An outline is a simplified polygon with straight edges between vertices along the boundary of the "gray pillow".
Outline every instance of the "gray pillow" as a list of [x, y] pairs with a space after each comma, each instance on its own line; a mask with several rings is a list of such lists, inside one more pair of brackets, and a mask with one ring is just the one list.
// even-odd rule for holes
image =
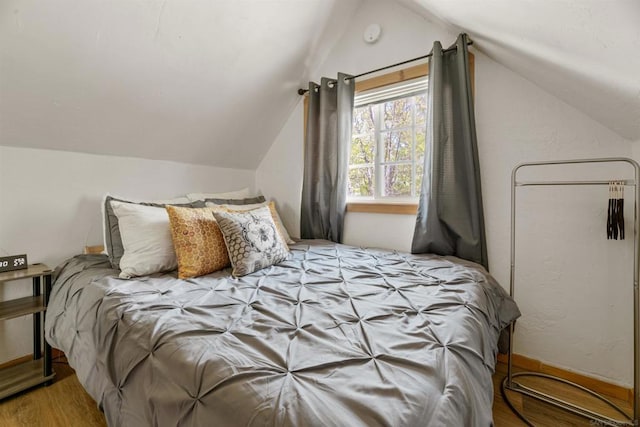
[[240, 199], [219, 199], [213, 198], [205, 199], [204, 203], [205, 202], [213, 203], [223, 205], [221, 204], [236, 205], [245, 205], [250, 204], [261, 203], [265, 201], [265, 197], [261, 195], [259, 196], [250, 198]]
[[[107, 251], [112, 268], [119, 269], [120, 260], [124, 252], [121, 236], [118, 224], [118, 219], [114, 212], [110, 202], [113, 200], [120, 202], [158, 207], [165, 207], [165, 204], [161, 204], [145, 202], [133, 202], [112, 197], [107, 195], [104, 204], [104, 230], [105, 250]], [[185, 204], [172, 204], [173, 206], [188, 207], [205, 207], [205, 202], [201, 201], [196, 201]]]
[[244, 212], [234, 212], [214, 211], [213, 214], [217, 221], [224, 238], [230, 260], [233, 267], [232, 276], [243, 276], [285, 260], [288, 255], [288, 248], [276, 228], [270, 209], [267, 206], [253, 210]]

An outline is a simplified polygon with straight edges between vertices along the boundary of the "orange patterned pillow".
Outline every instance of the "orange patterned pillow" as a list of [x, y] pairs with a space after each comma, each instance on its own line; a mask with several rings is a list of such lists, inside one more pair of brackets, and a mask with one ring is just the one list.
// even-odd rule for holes
[[212, 208], [190, 208], [171, 206], [165, 206], [169, 217], [172, 237], [178, 263], [178, 277], [182, 279], [204, 275], [220, 270], [230, 265], [228, 254], [222, 233], [212, 213]]

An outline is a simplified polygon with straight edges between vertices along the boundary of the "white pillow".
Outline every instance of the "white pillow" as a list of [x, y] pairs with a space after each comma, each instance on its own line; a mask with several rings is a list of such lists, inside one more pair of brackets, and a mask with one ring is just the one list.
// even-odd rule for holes
[[103, 196], [101, 204], [102, 221], [103, 233], [103, 239], [104, 253], [108, 254], [107, 234], [110, 230], [107, 230], [106, 211], [106, 200], [109, 196], [113, 198], [129, 201], [133, 203], [143, 203], [166, 204], [172, 205], [179, 204], [187, 204], [191, 202], [187, 197], [181, 197], [173, 199], [161, 200], [144, 201], [140, 200], [130, 200], [129, 198], [116, 196], [112, 194], [108, 193]]
[[279, 232], [284, 240], [288, 244], [295, 244], [295, 241], [292, 240], [281, 219], [278, 212], [275, 208], [275, 202], [268, 200], [261, 203], [240, 205], [222, 204], [217, 204], [210, 202], [206, 202], [206, 207], [221, 207], [221, 208], [233, 211], [247, 211], [257, 209], [263, 207], [269, 207], [270, 203], [274, 203], [274, 209], [272, 212], [273, 219]]
[[243, 189], [235, 191], [222, 193], [190, 193], [185, 196], [191, 201], [196, 201], [208, 199], [243, 199], [253, 197], [248, 187]]
[[111, 201], [111, 205], [117, 218], [123, 245], [124, 253], [120, 261], [120, 273], [119, 277], [124, 279], [177, 269], [177, 260], [173, 245], [168, 214], [164, 207], [156, 207]]

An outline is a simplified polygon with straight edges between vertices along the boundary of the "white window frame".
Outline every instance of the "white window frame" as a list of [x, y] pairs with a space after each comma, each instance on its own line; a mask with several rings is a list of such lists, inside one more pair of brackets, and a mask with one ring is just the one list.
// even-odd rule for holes
[[[411, 125], [399, 128], [383, 129], [382, 123], [384, 112], [383, 107], [385, 103], [393, 100], [417, 96], [426, 93], [428, 82], [427, 75], [357, 93], [354, 102], [354, 109], [374, 104], [373, 120], [375, 128], [374, 133], [374, 162], [360, 165], [349, 165], [349, 169], [373, 167], [374, 173], [373, 196], [360, 196], [348, 195], [347, 202], [415, 203], [418, 199], [420, 191], [416, 186], [416, 118], [415, 102], [413, 99]], [[384, 167], [396, 165], [411, 165], [411, 195], [405, 196], [387, 196], [382, 194], [384, 186]], [[409, 130], [411, 134], [412, 142], [412, 155], [410, 161], [403, 161], [385, 162], [382, 157], [384, 152], [384, 142], [383, 135], [392, 132], [401, 132]], [[370, 135], [370, 133], [364, 134], [352, 134], [351, 143], [356, 137]]]

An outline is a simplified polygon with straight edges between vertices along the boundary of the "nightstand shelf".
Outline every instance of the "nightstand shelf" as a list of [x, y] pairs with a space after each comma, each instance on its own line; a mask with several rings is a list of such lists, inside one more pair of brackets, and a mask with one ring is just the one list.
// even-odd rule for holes
[[0, 399], [7, 397], [31, 387], [53, 380], [55, 376], [53, 372], [47, 376], [43, 376], [44, 364], [43, 358], [37, 360], [33, 360], [0, 370]]
[[46, 274], [50, 275], [53, 272], [47, 265], [39, 263], [35, 263], [30, 265], [25, 269], [9, 271], [0, 273], [0, 282], [4, 282], [9, 281], [27, 278], [38, 277], [42, 276]]
[[43, 383], [47, 384], [51, 382], [55, 376], [52, 367], [52, 361], [51, 348], [44, 339], [44, 350], [42, 346], [43, 324], [51, 288], [51, 278], [52, 270], [44, 264], [34, 264], [25, 269], [0, 273], [0, 285], [9, 281], [32, 278], [32, 296], [23, 297], [5, 301], [0, 301], [0, 321], [11, 319], [22, 316], [33, 315], [33, 359], [13, 366], [0, 369], [0, 400], [19, 392]]
[[6, 320], [21, 316], [45, 311], [46, 307], [44, 304], [44, 299], [42, 295], [38, 296], [32, 296], [1, 302], [0, 303], [0, 320]]

